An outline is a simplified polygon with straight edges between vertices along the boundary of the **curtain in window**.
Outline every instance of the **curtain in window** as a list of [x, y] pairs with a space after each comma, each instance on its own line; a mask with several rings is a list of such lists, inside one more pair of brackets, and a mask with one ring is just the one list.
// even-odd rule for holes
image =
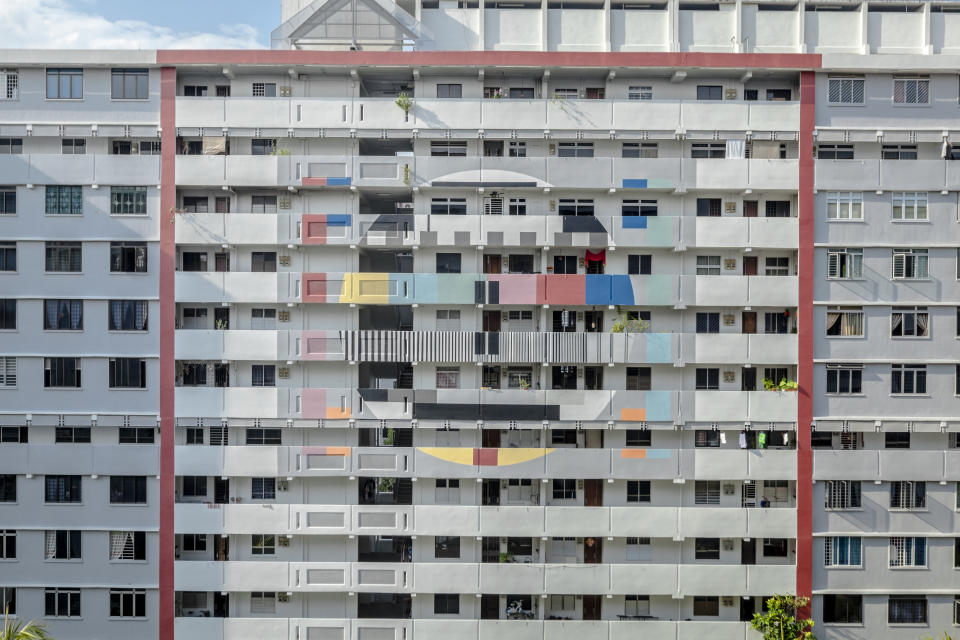
[[53, 329], [57, 328], [58, 324], [58, 306], [57, 301], [47, 301], [46, 305], [47, 327]]
[[54, 559], [56, 556], [56, 531], [47, 531], [45, 534], [45, 559]]
[[745, 140], [734, 140], [726, 140], [726, 159], [745, 159]]
[[126, 549], [128, 544], [132, 550], [134, 544], [132, 532], [110, 532], [110, 547], [109, 551], [111, 560], [118, 560], [123, 559], [125, 547]]
[[[835, 312], [827, 312], [827, 320], [826, 324], [827, 334], [831, 336], [831, 332], [840, 322], [842, 314]], [[842, 324], [841, 326], [841, 332], [842, 330]]]
[[146, 330], [147, 324], [147, 301], [133, 302], [134, 310], [134, 329], [140, 331]]
[[915, 315], [917, 327], [917, 336], [927, 336], [928, 321], [928, 317], [926, 313], [918, 313]]
[[859, 313], [845, 313], [843, 316], [843, 324], [841, 327], [841, 335], [848, 336], [856, 336], [863, 335], [863, 314]]
[[126, 301], [111, 301], [111, 308], [112, 330], [120, 330], [124, 328], [122, 323], [123, 317], [123, 307]]
[[898, 332], [900, 331], [902, 326], [903, 320], [903, 313], [896, 313], [892, 315], [892, 335], [900, 335]]

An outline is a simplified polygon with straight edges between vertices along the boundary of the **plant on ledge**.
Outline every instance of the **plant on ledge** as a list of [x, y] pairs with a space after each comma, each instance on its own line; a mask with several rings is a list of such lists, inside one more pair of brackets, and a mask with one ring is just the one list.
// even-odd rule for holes
[[777, 383], [772, 378], [764, 378], [763, 382], [765, 390], [772, 391], [798, 391], [798, 383], [795, 381], [791, 381], [784, 378]]
[[624, 313], [619, 316], [613, 323], [611, 329], [611, 333], [646, 333], [649, 328], [649, 322], [641, 319], [630, 318]]
[[761, 633], [764, 640], [817, 640], [811, 631], [815, 623], [810, 619], [797, 619], [797, 611], [803, 609], [810, 603], [808, 598], [786, 595], [774, 595], [766, 601], [767, 611], [763, 613], [754, 613], [751, 623], [753, 629]]
[[395, 101], [395, 104], [404, 112], [405, 116], [405, 121], [408, 117], [409, 113], [413, 106], [413, 102], [409, 95], [405, 92], [401, 92]]

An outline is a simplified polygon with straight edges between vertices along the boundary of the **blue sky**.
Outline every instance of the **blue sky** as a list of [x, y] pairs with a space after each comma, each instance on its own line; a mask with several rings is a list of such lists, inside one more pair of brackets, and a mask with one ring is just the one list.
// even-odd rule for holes
[[280, 23], [280, 0], [0, 0], [0, 20], [9, 30], [0, 43], [0, 47], [48, 48], [268, 48], [270, 32]]

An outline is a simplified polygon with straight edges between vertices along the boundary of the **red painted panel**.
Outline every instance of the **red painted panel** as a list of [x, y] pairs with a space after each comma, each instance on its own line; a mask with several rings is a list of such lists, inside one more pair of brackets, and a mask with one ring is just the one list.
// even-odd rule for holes
[[[159, 640], [173, 640], [175, 616], [174, 591], [175, 442], [175, 223], [168, 216], [160, 215], [160, 253], [159, 296], [160, 310], [159, 343], [160, 370], [159, 391], [160, 421], [159, 552], [158, 566], [159, 580]], [[176, 130], [175, 117], [177, 70], [170, 66], [161, 69], [161, 102], [160, 106], [161, 140], [161, 211], [172, 211], [176, 205], [175, 165], [176, 159]]]
[[327, 186], [327, 177], [304, 177], [301, 181], [301, 185], [305, 187], [312, 187]]
[[585, 305], [585, 275], [544, 275], [543, 299], [541, 304], [562, 305]]
[[327, 218], [326, 214], [303, 214], [301, 228], [302, 244], [307, 245], [321, 245], [326, 244], [327, 238]]
[[474, 449], [474, 464], [480, 466], [498, 466], [498, 449], [492, 448], [481, 448], [479, 449]]
[[301, 299], [304, 302], [323, 303], [327, 302], [327, 273], [303, 273], [301, 283]]

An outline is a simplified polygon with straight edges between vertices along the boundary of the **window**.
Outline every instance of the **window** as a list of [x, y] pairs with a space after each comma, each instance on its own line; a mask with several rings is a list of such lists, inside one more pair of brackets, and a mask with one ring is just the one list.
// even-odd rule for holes
[[265, 156], [276, 155], [277, 151], [277, 139], [253, 139], [251, 145], [251, 154], [254, 156]]
[[45, 559], [52, 560], [77, 560], [82, 558], [82, 552], [81, 531], [77, 530], [45, 531]]
[[628, 100], [653, 100], [653, 86], [628, 86]]
[[231, 85], [216, 85], [215, 87], [216, 97], [231, 97]]
[[146, 389], [146, 360], [138, 358], [111, 358], [109, 361], [109, 388], [116, 389], [122, 388], [131, 389]]
[[208, 486], [207, 476], [182, 476], [182, 495], [185, 497], [203, 497], [207, 496]]
[[451, 558], [455, 559], [460, 557], [460, 537], [437, 536], [435, 539], [435, 558]]
[[451, 310], [441, 309], [436, 311], [436, 326], [437, 330], [450, 331], [459, 331], [461, 327], [460, 320], [461, 319], [460, 310]]
[[928, 194], [925, 192], [894, 192], [892, 198], [892, 214], [894, 220], [909, 221], [920, 221], [928, 219]]
[[828, 102], [831, 104], [864, 104], [864, 79], [855, 77], [830, 77], [828, 80]]
[[430, 151], [430, 155], [434, 157], [465, 157], [467, 154], [467, 145], [466, 141], [431, 141]]
[[271, 330], [276, 329], [276, 309], [268, 308], [253, 308], [251, 311], [251, 329], [260, 330]]
[[[147, 273], [147, 245], [143, 242], [111, 242], [110, 251], [110, 271], [114, 273]], [[184, 252], [184, 267], [186, 267], [188, 253]]]
[[695, 447], [702, 448], [707, 447], [718, 448], [720, 445], [720, 432], [717, 430], [695, 430]]
[[0, 474], [0, 502], [17, 502], [17, 476], [12, 474]]
[[828, 220], [840, 221], [859, 220], [863, 220], [863, 197], [862, 193], [856, 192], [828, 192], [826, 198]]
[[926, 483], [923, 481], [891, 481], [890, 486], [890, 508], [904, 510], [918, 510], [926, 508]]
[[460, 613], [459, 602], [460, 594], [434, 594], [434, 614], [453, 614], [457, 615]]
[[719, 333], [720, 315], [718, 312], [696, 312], [696, 333]]
[[178, 363], [178, 370], [179, 384], [182, 386], [206, 386], [207, 382], [207, 367], [205, 363]]
[[[510, 141], [508, 145], [508, 153], [509, 157], [527, 157], [527, 153], [526, 142], [522, 141]], [[525, 207], [525, 199], [511, 199], [511, 203], [512, 203], [518, 200], [522, 200]], [[517, 215], [512, 210], [511, 215]], [[525, 215], [525, 209], [524, 212], [520, 215]]]
[[438, 504], [459, 504], [459, 479], [437, 479], [435, 482], [435, 497]]
[[766, 101], [787, 101], [791, 100], [791, 89], [766, 89]]
[[16, 330], [17, 326], [16, 318], [17, 302], [15, 299], [0, 299], [0, 329], [5, 330]]
[[561, 198], [559, 201], [558, 213], [563, 216], [593, 216], [595, 212], [594, 203], [594, 199], [565, 199]]
[[859, 567], [861, 564], [861, 538], [848, 536], [834, 536], [824, 538], [824, 567]]
[[697, 85], [697, 100], [723, 100], [722, 90], [722, 86], [718, 85]]
[[153, 427], [120, 427], [119, 430], [118, 440], [119, 444], [153, 444], [155, 441], [155, 431]]
[[896, 364], [891, 366], [891, 394], [926, 394], [926, 365], [906, 365]]
[[826, 369], [826, 393], [831, 394], [849, 395], [862, 393], [862, 365], [856, 364], [827, 364]]
[[765, 270], [764, 275], [769, 276], [789, 276], [789, 257], [765, 257]]
[[277, 197], [274, 195], [253, 195], [251, 202], [251, 213], [277, 213]]
[[893, 97], [894, 104], [929, 104], [929, 78], [894, 78]]
[[695, 492], [695, 504], [700, 505], [720, 505], [720, 493], [721, 489], [719, 481], [698, 481], [695, 481], [694, 494]]
[[436, 253], [436, 273], [441, 274], [447, 273], [452, 274], [457, 274], [461, 273], [461, 253]]
[[252, 536], [252, 546], [251, 551], [252, 555], [274, 555], [276, 547], [276, 535], [266, 535], [256, 534]]
[[927, 307], [894, 307], [891, 316], [891, 337], [929, 337], [929, 318]]
[[830, 594], [824, 594], [823, 599], [823, 621], [827, 624], [863, 624], [863, 610], [862, 595]]
[[44, 330], [72, 330], [77, 331], [83, 329], [83, 300], [44, 300], [44, 315], [43, 326]]
[[652, 367], [626, 367], [626, 389], [633, 391], [649, 391], [652, 387]]
[[697, 368], [695, 373], [696, 379], [696, 390], [719, 390], [719, 368]]
[[254, 82], [252, 84], [252, 97], [276, 97], [277, 93], [277, 87], [276, 83]]
[[144, 300], [110, 300], [109, 305], [108, 330], [113, 331], [146, 331], [148, 327], [148, 302]]
[[60, 444], [89, 444], [91, 441], [91, 427], [55, 427], [55, 443]]
[[10, 587], [0, 587], [0, 610], [4, 611], [11, 616], [16, 615], [16, 588]]
[[440, 389], [459, 389], [460, 372], [459, 367], [448, 367], [438, 366], [436, 370], [435, 388]]
[[257, 273], [263, 273], [268, 272], [272, 273], [277, 271], [277, 259], [276, 252], [259, 252], [255, 251], [251, 253], [251, 271]]
[[0, 155], [22, 154], [22, 138], [0, 138]]
[[720, 266], [721, 262], [720, 256], [696, 256], [696, 275], [720, 276]]
[[830, 480], [825, 482], [825, 509], [837, 510], [850, 509], [859, 509], [861, 506], [861, 481]]
[[533, 264], [534, 262], [532, 254], [510, 254], [508, 257], [508, 273], [514, 273], [533, 274]]
[[625, 143], [622, 144], [622, 158], [658, 158], [658, 143]]
[[719, 559], [720, 553], [720, 538], [695, 538], [695, 559], [700, 560], [715, 560]]
[[722, 159], [726, 157], [726, 143], [691, 143], [691, 158], [698, 159]]
[[49, 185], [45, 187], [45, 213], [48, 215], [81, 215], [83, 212], [83, 195], [81, 186], [65, 186]]
[[467, 211], [466, 202], [466, 198], [432, 198], [431, 203], [431, 214], [448, 215], [465, 215]]
[[275, 387], [275, 365], [252, 365], [252, 386], [257, 387]]
[[658, 216], [658, 200], [623, 200], [621, 204], [621, 215], [625, 217], [644, 216]]
[[894, 144], [892, 145], [883, 145], [881, 157], [885, 160], [917, 160], [917, 145]]
[[926, 566], [926, 539], [923, 537], [891, 537], [889, 543], [889, 566], [893, 568], [898, 567], [922, 567]]
[[652, 272], [652, 255], [646, 254], [644, 255], [628, 255], [628, 274], [639, 275], [650, 275]]
[[246, 428], [246, 439], [245, 443], [248, 445], [281, 445], [282, 441], [282, 430], [278, 428]]
[[46, 99], [76, 99], [78, 100], [83, 98], [83, 70], [78, 68], [47, 68], [46, 73]]
[[47, 273], [58, 272], [81, 272], [82, 268], [82, 250], [80, 242], [47, 242], [45, 246], [45, 269]]
[[25, 426], [2, 426], [0, 429], [0, 443], [23, 444], [27, 444], [29, 441], [29, 428]]
[[651, 485], [650, 481], [642, 481], [632, 480], [627, 482], [627, 503], [649, 503], [651, 500]]
[[762, 543], [763, 555], [765, 557], [788, 557], [788, 540], [785, 538], [764, 538]]
[[110, 617], [136, 618], [146, 618], [146, 591], [142, 589], [133, 589], [119, 590], [113, 589], [109, 591], [110, 613]]
[[161, 145], [160, 141], [154, 141], [148, 140], [139, 142], [139, 151], [140, 155], [160, 155], [161, 151]]
[[764, 312], [764, 333], [769, 334], [786, 334], [788, 331], [788, 316], [783, 312]]
[[16, 214], [16, 206], [17, 200], [15, 187], [0, 187], [0, 215], [12, 215]]
[[276, 592], [251, 592], [251, 613], [262, 614], [273, 614], [276, 610]]
[[863, 260], [863, 249], [843, 248], [834, 248], [828, 250], [828, 261], [827, 278], [832, 279], [861, 279], [863, 276], [862, 272]]
[[[652, 556], [651, 553], [651, 541], [649, 537], [626, 537], [626, 559], [629, 561], [650, 561]], [[575, 551], [568, 557], [576, 557]]]
[[438, 83], [436, 86], [436, 98], [462, 98], [462, 84], [444, 84]]
[[559, 595], [555, 594], [549, 596], [549, 603], [548, 610], [551, 612], [572, 612], [576, 610], [576, 597], [572, 595]]
[[625, 433], [625, 446], [630, 447], [647, 447], [651, 446], [652, 440], [652, 432], [648, 429], [628, 429]]
[[182, 538], [182, 546], [184, 551], [190, 551], [201, 552], [206, 551], [207, 545], [207, 536], [204, 534], [185, 534]]
[[53, 357], [44, 359], [44, 388], [81, 388], [81, 376], [80, 359], [75, 357]]
[[553, 479], [552, 484], [552, 498], [555, 500], [576, 500], [576, 480], [572, 479]]
[[594, 157], [594, 146], [592, 142], [562, 142], [558, 144], [558, 157], [583, 157], [590, 158]]
[[16, 545], [17, 541], [17, 534], [16, 530], [0, 530], [0, 559], [13, 560], [17, 557]]
[[119, 100], [146, 100], [149, 96], [149, 83], [148, 70], [144, 68], [113, 68], [112, 73], [112, 99]]
[[928, 268], [928, 249], [899, 249], [893, 249], [892, 268], [892, 279], [926, 279], [929, 277]]
[[765, 203], [765, 217], [772, 218], [785, 218], [790, 217], [790, 200], [785, 201], [767, 200]]
[[276, 478], [267, 478], [255, 477], [251, 479], [251, 500], [274, 500], [276, 497]]
[[925, 597], [907, 596], [898, 596], [890, 595], [888, 602], [888, 624], [927, 624], [927, 601]]
[[146, 494], [147, 488], [147, 480], [146, 476], [112, 476], [110, 479], [110, 500], [111, 504], [146, 504], [147, 500]]
[[81, 502], [81, 476], [77, 475], [47, 475], [45, 478], [45, 503], [77, 503]]
[[576, 274], [578, 270], [578, 260], [576, 256], [556, 255], [553, 258], [553, 274]]
[[45, 616], [50, 617], [81, 617], [81, 593], [80, 589], [47, 588], [44, 593], [45, 599]]
[[[14, 100], [18, 99], [19, 77], [18, 71], [14, 69], [0, 69], [0, 100]], [[1, 611], [3, 606], [0, 606]]]
[[147, 214], [147, 191], [146, 187], [111, 187], [111, 214], [130, 215], [143, 215]]
[[854, 159], [854, 144], [830, 144], [820, 143], [817, 147], [817, 159], [844, 160], [850, 160]]
[[131, 141], [127, 140], [114, 140], [112, 143], [112, 155], [131, 155], [133, 151], [133, 145]]

